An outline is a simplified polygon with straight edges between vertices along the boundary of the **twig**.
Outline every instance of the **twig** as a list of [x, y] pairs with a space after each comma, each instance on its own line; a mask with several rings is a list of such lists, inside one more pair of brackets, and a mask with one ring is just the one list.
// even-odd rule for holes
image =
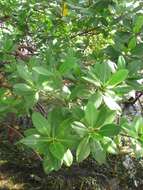
[[140, 100], [139, 99], [143, 94], [141, 91], [140, 94], [134, 99], [133, 104], [137, 102], [136, 101]]
[[141, 110], [141, 114], [143, 117], [143, 106], [139, 98], [138, 101], [140, 105]]
[[139, 101], [138, 100], [143, 94], [141, 91], [139, 94], [140, 95], [137, 95], [135, 99], [131, 98], [133, 99], [130, 99], [126, 102], [123, 103], [127, 104], [135, 104], [137, 102], [135, 101]]
[[0, 88], [6, 88], [12, 90], [12, 86], [8, 85], [9, 84], [2, 83], [1, 85], [0, 83]]
[[46, 116], [47, 113], [46, 112], [42, 105], [39, 103], [37, 103], [36, 108], [39, 109], [37, 110], [41, 112], [40, 113], [44, 116]]
[[[98, 34], [97, 29], [98, 28], [92, 28], [84, 31], [83, 31], [71, 36], [70, 38], [72, 39], [78, 36], [81, 36], [91, 34], [95, 34], [93, 35]], [[96, 32], [97, 33], [92, 33], [92, 32]]]
[[9, 126], [7, 126], [7, 127], [20, 137], [24, 138], [22, 137], [24, 137], [18, 130], [13, 127]]
[[6, 16], [0, 17], [0, 22], [4, 22], [10, 19], [11, 17], [8, 15], [4, 15]]
[[[9, 128], [11, 130], [20, 137], [23, 138], [24, 138], [24, 134], [23, 136], [18, 130], [13, 127], [9, 126], [6, 127]], [[35, 151], [33, 150], [34, 153], [41, 162], [43, 160], [41, 156]]]
[[10, 29], [4, 26], [0, 26], [0, 29], [10, 31], [8, 32], [12, 32]]
[[137, 140], [140, 141], [140, 139], [138, 138], [136, 138], [126, 134], [120, 133], [119, 135], [123, 136], [124, 137], [132, 138]]

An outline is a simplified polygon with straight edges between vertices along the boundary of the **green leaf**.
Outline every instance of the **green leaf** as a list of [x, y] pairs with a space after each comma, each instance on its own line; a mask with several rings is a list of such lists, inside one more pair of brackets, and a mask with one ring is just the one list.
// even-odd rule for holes
[[25, 136], [29, 136], [34, 134], [38, 134], [38, 132], [35, 128], [31, 128], [26, 130], [25, 129], [24, 134]]
[[28, 110], [32, 107], [37, 103], [39, 98], [39, 94], [37, 93], [32, 93], [34, 92], [26, 94], [24, 92], [23, 96], [24, 94], [24, 98], [25, 104], [24, 105], [27, 109]]
[[108, 137], [104, 137], [102, 140], [102, 143], [105, 145], [103, 145], [105, 150], [109, 153], [112, 154], [117, 154], [119, 152], [116, 144], [112, 139]]
[[53, 161], [48, 157], [44, 159], [43, 162], [43, 167], [46, 174], [48, 174], [54, 170], [54, 168]]
[[75, 118], [75, 120], [81, 120], [84, 116], [84, 112], [80, 107], [76, 106], [71, 109], [71, 110], [73, 118]]
[[64, 145], [59, 142], [54, 142], [50, 144], [49, 149], [53, 156], [58, 159], [60, 160], [63, 159], [64, 155], [66, 151], [66, 148], [63, 146]]
[[96, 63], [94, 67], [94, 72], [96, 75], [102, 82], [103, 84], [107, 83], [105, 82], [108, 81], [111, 75], [111, 70], [112, 72], [110, 65], [109, 67], [108, 63], [104, 62], [103, 63], [99, 64], [101, 63]]
[[59, 70], [61, 74], [66, 74], [73, 69], [77, 68], [78, 67], [77, 62], [77, 60], [75, 56], [74, 58], [73, 52], [69, 51], [69, 52], [63, 63], [61, 64]]
[[73, 149], [75, 150], [77, 147], [80, 141], [80, 140], [79, 136], [78, 136], [74, 134], [70, 134], [68, 135], [62, 139], [61, 140], [63, 144], [66, 148]]
[[72, 127], [80, 137], [84, 137], [88, 132], [88, 130], [86, 126], [80, 122], [76, 121], [74, 123], [73, 121]]
[[110, 72], [110, 76], [112, 71], [113, 74], [116, 70], [117, 68], [117, 65], [113, 62], [109, 60], [108, 59], [107, 63], [109, 66], [111, 70]]
[[58, 127], [56, 127], [55, 134], [56, 137], [62, 139], [60, 138], [65, 138], [66, 137], [70, 134], [71, 134], [72, 127], [71, 126], [71, 121], [69, 118], [65, 120], [60, 123]]
[[90, 152], [90, 150], [89, 137], [84, 137], [81, 141], [79, 145], [78, 146], [76, 153], [76, 158], [78, 162], [80, 162], [87, 158], [89, 156]]
[[132, 147], [136, 157], [138, 159], [142, 157], [143, 157], [143, 146], [139, 141], [132, 139]]
[[122, 82], [127, 78], [128, 74], [128, 70], [124, 69], [122, 69], [118, 71], [112, 75], [109, 81], [107, 81], [106, 85], [109, 86], [113, 87], [116, 86]]
[[99, 140], [99, 141], [103, 139], [103, 136], [98, 133], [98, 129], [97, 131], [90, 133], [90, 137], [94, 140]]
[[137, 117], [136, 116], [132, 123], [132, 127], [134, 131], [134, 128], [136, 132], [142, 134], [143, 134], [143, 118], [140, 116]]
[[143, 85], [142, 84], [138, 84], [140, 83], [134, 80], [129, 80], [128, 79], [127, 84], [132, 87], [132, 90], [138, 91], [142, 91], [143, 89]]
[[98, 116], [98, 112], [95, 106], [92, 102], [88, 102], [85, 112], [85, 118], [89, 125], [89, 127], [94, 127], [95, 124]]
[[83, 98], [88, 98], [89, 96], [89, 92], [87, 88], [86, 90], [86, 85], [84, 84], [85, 85], [81, 84], [80, 85], [76, 85], [71, 92], [71, 94], [70, 98], [72, 99], [76, 99], [77, 97], [80, 98], [85, 99]]
[[107, 96], [103, 96], [103, 99], [108, 108], [112, 110], [116, 110], [121, 111], [121, 108], [120, 107], [115, 101], [112, 97], [105, 95]]
[[139, 15], [139, 17], [138, 15], [135, 21], [135, 25], [133, 29], [134, 32], [137, 33], [140, 31], [143, 25], [143, 15]]
[[82, 77], [84, 80], [98, 87], [102, 86], [101, 85], [101, 83], [95, 79], [90, 76], [86, 76], [88, 77]]
[[124, 84], [125, 85], [121, 85], [114, 88], [114, 92], [120, 96], [124, 96], [124, 94], [127, 94], [133, 90], [133, 89], [130, 85]]
[[[64, 115], [63, 111], [62, 106], [58, 106], [58, 105], [48, 113], [48, 119], [51, 125], [51, 134], [53, 137], [57, 136], [57, 131], [59, 128], [61, 123], [62, 126], [64, 120], [66, 122], [65, 120], [66, 118]], [[64, 126], [66, 126], [65, 124]], [[69, 126], [68, 124], [67, 126]]]
[[20, 140], [20, 144], [21, 143], [33, 149], [40, 154], [44, 154], [42, 155], [46, 154], [48, 149], [49, 143], [51, 140], [50, 138], [39, 136], [41, 135], [37, 134], [34, 132], [33, 134], [24, 138]]
[[28, 70], [28, 69], [27, 65], [18, 65], [17, 68], [18, 73], [20, 77], [29, 82], [32, 82], [32, 79], [31, 74]]
[[[88, 75], [90, 79], [93, 80], [94, 80], [95, 85], [100, 87], [102, 83], [101, 79], [100, 81], [100, 76], [99, 78], [96, 72], [94, 71], [97, 71], [93, 68], [92, 67], [89, 71], [87, 77]], [[92, 82], [91, 81], [91, 83], [92, 83]]]
[[120, 128], [120, 127], [114, 124], [106, 124], [108, 125], [104, 125], [104, 126], [100, 128], [99, 133], [100, 134], [104, 136], [110, 137], [118, 135], [121, 129]]
[[[138, 74], [139, 70], [143, 69], [143, 65], [141, 61], [142, 60], [136, 60], [129, 62], [129, 64], [127, 66], [127, 68], [129, 72], [129, 77], [132, 78], [136, 78]], [[142, 47], [143, 49], [143, 46]]]
[[32, 115], [32, 121], [37, 130], [41, 133], [41, 134], [50, 136], [50, 125], [47, 119], [44, 118], [40, 113], [36, 112], [35, 111]]
[[134, 129], [132, 125], [133, 124], [127, 123], [123, 123], [121, 126], [121, 127], [123, 131], [123, 133], [124, 131], [126, 135], [127, 134], [132, 137], [134, 138], [138, 138], [138, 134], [137, 133]]
[[11, 38], [7, 38], [9, 37], [7, 36], [8, 37], [3, 39], [3, 43], [0, 45], [3, 45], [3, 50], [7, 52], [9, 52], [13, 50], [14, 48], [14, 43], [12, 39]]
[[137, 57], [142, 57], [143, 53], [143, 43], [140, 43], [136, 45], [136, 47], [130, 52], [133, 54]]
[[35, 134], [28, 136], [20, 140], [21, 143], [26, 145], [30, 147], [31, 148], [35, 148], [37, 145], [38, 147], [38, 145], [41, 140], [41, 136], [38, 134]]
[[49, 174], [51, 171], [55, 170], [56, 171], [60, 169], [62, 164], [62, 161], [57, 159], [50, 154], [49, 154], [44, 158], [43, 162], [43, 166], [45, 173]]
[[97, 91], [98, 92], [94, 92], [96, 93], [89, 98], [89, 102], [91, 102], [91, 104], [92, 104], [96, 107], [94, 108], [99, 108], [102, 102], [102, 94], [101, 93]]
[[52, 73], [45, 68], [41, 66], [35, 66], [37, 67], [33, 67], [32, 70], [41, 75], [50, 76], [52, 76]]
[[99, 110], [98, 118], [96, 124], [97, 127], [100, 127], [106, 124], [112, 123], [115, 119], [116, 113], [116, 112], [109, 109], [105, 106], [102, 106]]
[[64, 155], [63, 160], [66, 166], [68, 166], [68, 167], [72, 165], [73, 160], [73, 156], [69, 148], [66, 153]]
[[123, 56], [119, 56], [117, 66], [118, 64], [118, 69], [125, 69], [126, 67], [126, 62]]
[[33, 90], [30, 86], [24, 83], [17, 83], [19, 84], [15, 84], [13, 87], [16, 92], [21, 92], [19, 91], [24, 92], [26, 93], [27, 92], [32, 92]]
[[90, 142], [90, 144], [92, 156], [99, 164], [102, 164], [106, 162], [106, 153], [101, 144], [100, 141], [98, 141], [94, 140]]
[[131, 40], [129, 42], [128, 46], [130, 50], [131, 50], [135, 48], [137, 43], [136, 38], [137, 37], [135, 37], [131, 38]]

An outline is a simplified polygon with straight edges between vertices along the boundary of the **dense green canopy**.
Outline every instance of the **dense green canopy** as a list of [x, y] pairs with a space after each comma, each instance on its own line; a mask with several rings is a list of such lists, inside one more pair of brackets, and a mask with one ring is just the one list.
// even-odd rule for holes
[[[82, 0], [78, 1], [72, 0], [67, 1], [41, 0], [1, 0], [0, 5], [1, 10], [0, 15], [0, 119], [2, 120], [6, 117], [8, 113], [13, 113], [18, 117], [27, 114], [32, 116], [32, 120], [35, 128], [29, 130], [25, 132], [26, 137], [21, 142], [33, 148], [44, 157], [44, 167], [46, 172], [59, 169], [64, 162], [69, 167], [73, 162], [72, 152], [76, 151], [76, 155], [77, 161], [82, 161], [91, 153], [93, 157], [100, 163], [105, 162], [107, 153], [111, 153], [116, 154], [118, 151], [119, 135], [126, 135], [126, 132], [132, 139], [132, 146], [137, 156], [142, 156], [143, 152], [141, 147], [137, 153], [136, 146], [142, 147], [143, 138], [142, 127], [143, 122], [141, 118], [135, 118], [132, 124], [128, 125], [128, 121], [121, 117], [123, 115], [122, 104], [128, 99], [131, 92], [135, 94], [143, 92], [142, 78], [143, 62], [143, 2], [138, 0]], [[35, 112], [36, 109], [42, 113]]]

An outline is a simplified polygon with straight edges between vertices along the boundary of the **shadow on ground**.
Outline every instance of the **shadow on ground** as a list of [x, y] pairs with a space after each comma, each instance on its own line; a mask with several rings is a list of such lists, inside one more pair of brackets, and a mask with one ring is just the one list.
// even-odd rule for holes
[[137, 161], [132, 158], [133, 168], [129, 170], [123, 166], [123, 162], [125, 158], [125, 155], [108, 157], [108, 164], [100, 166], [93, 160], [89, 159], [79, 165], [75, 164], [70, 168], [62, 168], [60, 171], [51, 173], [50, 175], [45, 175], [43, 171], [42, 166], [40, 162], [37, 158], [35, 154], [29, 150], [23, 148], [18, 145], [14, 145], [10, 143], [5, 139], [0, 142], [0, 190], [139, 190], [143, 189], [143, 160]]

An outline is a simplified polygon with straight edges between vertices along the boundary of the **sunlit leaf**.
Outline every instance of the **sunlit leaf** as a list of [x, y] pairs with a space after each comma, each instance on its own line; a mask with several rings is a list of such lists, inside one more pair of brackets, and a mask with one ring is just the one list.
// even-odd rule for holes
[[84, 137], [81, 141], [77, 148], [76, 154], [76, 158], [78, 162], [80, 162], [87, 158], [89, 156], [90, 152], [90, 150], [89, 137]]
[[44, 118], [40, 113], [36, 112], [35, 111], [32, 115], [32, 121], [38, 132], [39, 131], [41, 134], [50, 136], [50, 125], [47, 119]]

